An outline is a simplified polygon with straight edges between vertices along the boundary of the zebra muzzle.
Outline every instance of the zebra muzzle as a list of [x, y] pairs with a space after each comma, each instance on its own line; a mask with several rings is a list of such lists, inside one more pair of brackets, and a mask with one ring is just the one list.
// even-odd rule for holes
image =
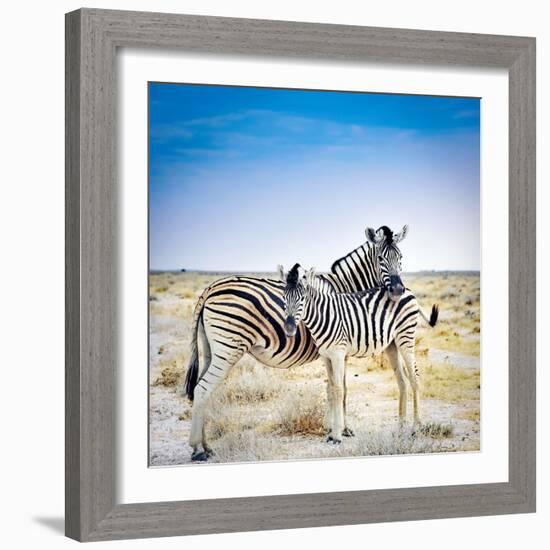
[[393, 301], [398, 301], [405, 291], [405, 288], [400, 278], [396, 276], [390, 276], [390, 283], [387, 290], [388, 290], [389, 296]]
[[284, 324], [284, 328], [286, 336], [290, 337], [294, 337], [297, 331], [297, 327], [294, 318], [290, 317], [287, 317]]

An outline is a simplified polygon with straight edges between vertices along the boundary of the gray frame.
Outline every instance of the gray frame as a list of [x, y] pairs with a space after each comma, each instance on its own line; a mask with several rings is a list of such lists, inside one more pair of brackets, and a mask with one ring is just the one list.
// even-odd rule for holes
[[[66, 15], [66, 535], [84, 541], [323, 526], [450, 517], [535, 512], [535, 38], [240, 19], [87, 9], [82, 9]], [[115, 158], [115, 56], [118, 47], [167, 48], [200, 52], [341, 60], [437, 64], [506, 68], [509, 72], [509, 218], [510, 222], [509, 292], [510, 307], [509, 328], [509, 482], [503, 483], [189, 501], [116, 505], [114, 495], [116, 336], [116, 205], [117, 187]]]

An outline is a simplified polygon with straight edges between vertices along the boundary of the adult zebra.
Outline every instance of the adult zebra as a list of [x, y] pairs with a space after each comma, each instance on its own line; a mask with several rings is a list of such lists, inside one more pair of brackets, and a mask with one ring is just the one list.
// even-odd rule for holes
[[[186, 376], [185, 387], [186, 394], [193, 401], [192, 420], [189, 442], [193, 449], [192, 461], [206, 460], [211, 452], [205, 439], [204, 420], [205, 406], [211, 393], [223, 380], [229, 371], [245, 353], [250, 353], [260, 362], [272, 367], [287, 368], [311, 362], [319, 357], [318, 351], [309, 331], [302, 325], [298, 326], [294, 336], [290, 338], [286, 337], [283, 295], [285, 284], [282, 280], [241, 276], [231, 276], [216, 281], [203, 292], [195, 307], [192, 332], [191, 357]], [[354, 292], [382, 285], [391, 295], [398, 297], [405, 291], [400, 277], [401, 265], [401, 253], [397, 245], [407, 235], [408, 227], [404, 226], [401, 232], [394, 234], [388, 227], [384, 226], [375, 231], [372, 227], [366, 229], [367, 242], [333, 263], [330, 274], [319, 275], [333, 292]], [[203, 349], [204, 364], [199, 377], [199, 357], [197, 340], [200, 336]], [[382, 260], [387, 267], [383, 274], [379, 266]], [[345, 435], [354, 435], [349, 428], [344, 431]]]
[[[332, 390], [332, 398], [329, 402], [331, 409], [329, 420], [329, 441], [340, 442], [344, 429], [344, 389], [345, 361], [348, 356], [363, 357], [389, 350], [390, 357], [399, 354], [404, 358], [407, 376], [413, 390], [414, 416], [415, 422], [419, 422], [418, 399], [418, 374], [415, 356], [415, 335], [419, 313], [432, 328], [437, 323], [438, 307], [434, 304], [429, 319], [421, 309], [414, 295], [408, 289], [399, 297], [389, 295], [383, 287], [352, 293], [335, 293], [322, 277], [317, 277], [312, 269], [303, 277], [299, 277], [299, 264], [296, 264], [287, 274], [284, 296], [286, 320], [285, 331], [288, 336], [295, 334], [300, 320], [308, 328], [321, 356], [326, 360], [330, 393]], [[406, 404], [406, 391], [402, 391], [405, 384], [402, 368], [398, 368], [396, 373], [400, 389], [400, 420], [404, 416]], [[383, 258], [380, 268], [387, 269]], [[393, 360], [400, 364], [395, 356]]]

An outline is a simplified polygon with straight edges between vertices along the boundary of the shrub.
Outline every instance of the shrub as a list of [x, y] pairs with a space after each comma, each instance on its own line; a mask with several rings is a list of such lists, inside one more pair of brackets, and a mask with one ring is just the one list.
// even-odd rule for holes
[[153, 385], [157, 386], [160, 385], [170, 387], [178, 385], [182, 376], [183, 371], [178, 365], [176, 360], [170, 360], [167, 365], [162, 368], [160, 375], [154, 382]]
[[245, 364], [234, 367], [231, 371], [228, 377], [220, 386], [216, 391], [215, 399], [220, 403], [253, 403], [268, 400], [278, 396], [282, 388], [281, 378], [276, 373], [263, 366], [254, 364], [250, 365]]
[[421, 425], [418, 430], [423, 436], [437, 439], [448, 438], [452, 437], [454, 429], [452, 425], [448, 424], [443, 424], [435, 422], [431, 422], [429, 423]]
[[302, 392], [288, 392], [279, 406], [273, 426], [273, 428], [282, 435], [292, 436], [293, 435], [310, 435], [321, 436], [326, 434], [324, 414], [324, 408], [321, 397], [315, 392], [302, 391]]

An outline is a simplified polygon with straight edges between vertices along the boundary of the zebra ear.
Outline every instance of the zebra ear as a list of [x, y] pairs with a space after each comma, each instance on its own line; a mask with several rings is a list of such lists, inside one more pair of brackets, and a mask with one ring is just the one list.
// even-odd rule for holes
[[382, 239], [384, 234], [380, 232], [371, 227], [367, 227], [365, 231], [366, 237], [368, 242], [375, 244], [379, 243]]
[[408, 225], [404, 225], [402, 231], [394, 236], [393, 239], [395, 243], [398, 243], [403, 240], [407, 236], [408, 230]]
[[286, 281], [286, 276], [284, 272], [284, 269], [282, 265], [278, 265], [277, 268], [277, 272], [278, 276], [281, 281]]

